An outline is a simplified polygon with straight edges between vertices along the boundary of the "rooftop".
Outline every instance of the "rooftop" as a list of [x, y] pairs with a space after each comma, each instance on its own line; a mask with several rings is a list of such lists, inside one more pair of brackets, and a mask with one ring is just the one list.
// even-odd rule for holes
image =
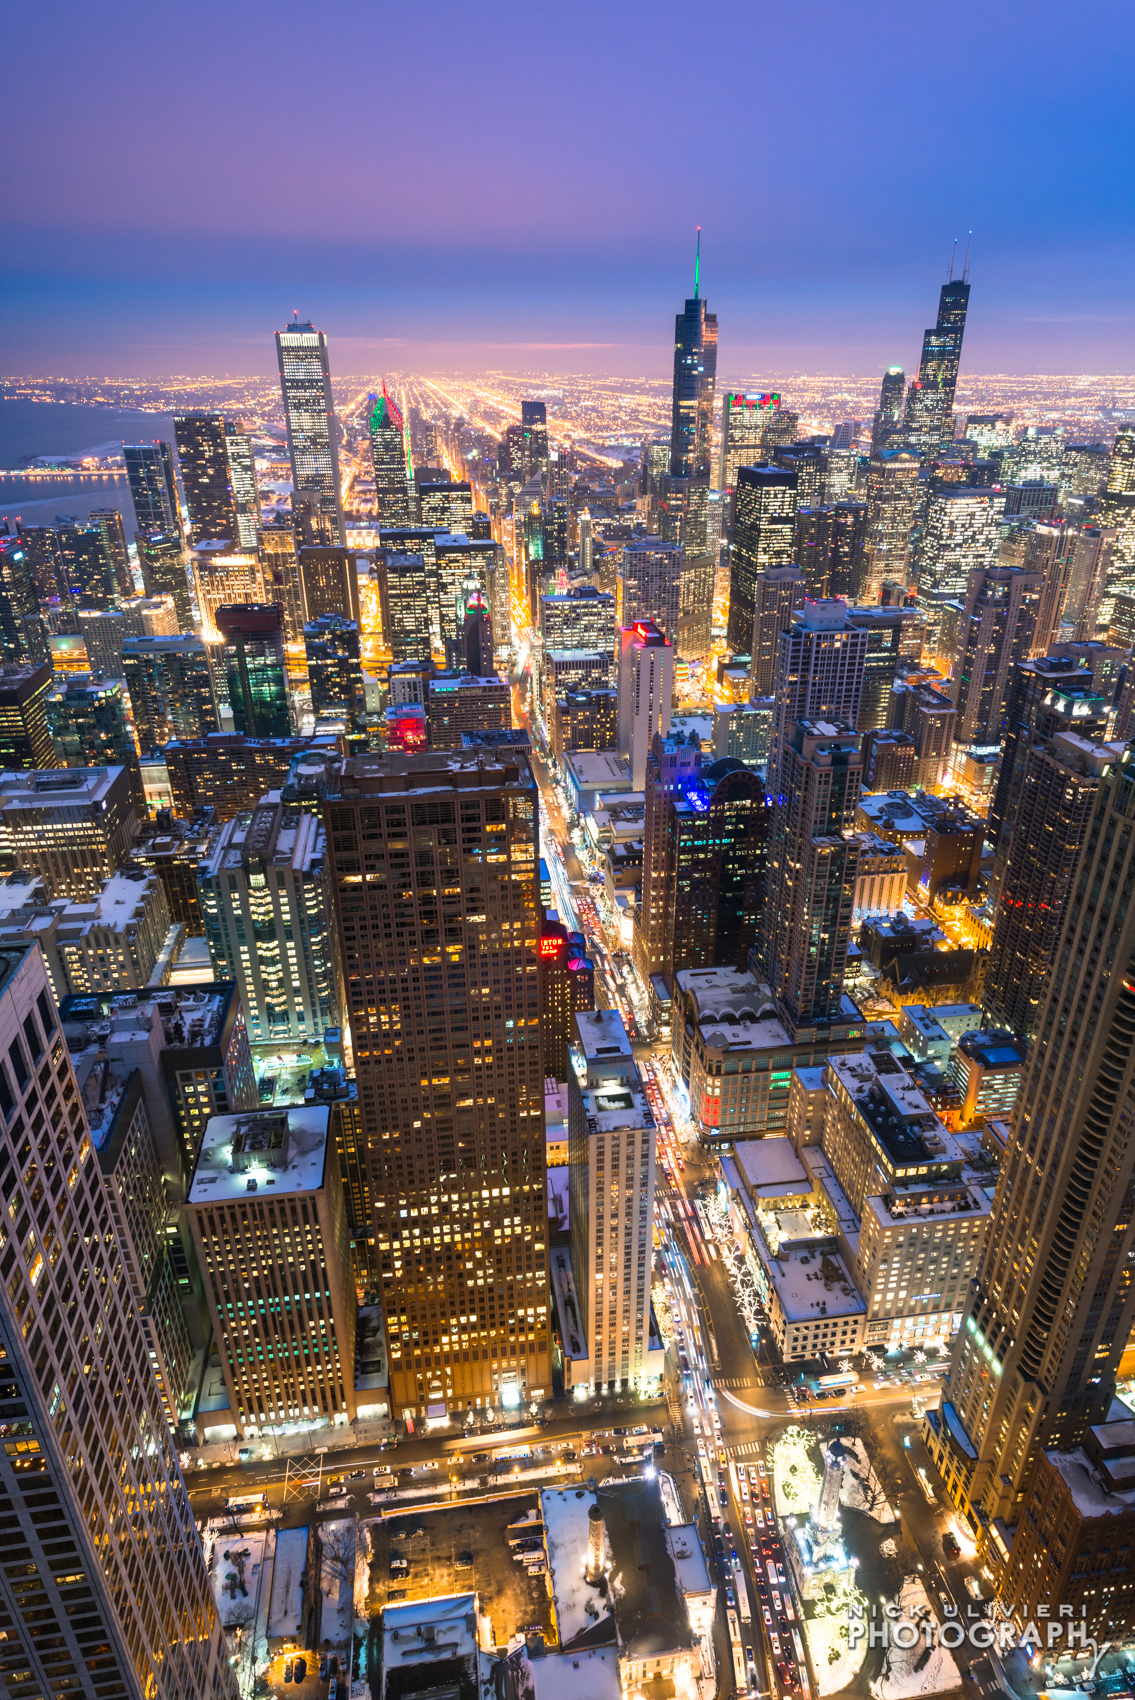
[[796, 1195], [811, 1190], [811, 1183], [806, 1171], [786, 1137], [770, 1137], [764, 1139], [738, 1141], [733, 1150], [737, 1166], [751, 1193], [761, 1201]]
[[188, 1196], [189, 1202], [199, 1205], [233, 1200], [263, 1190], [283, 1194], [317, 1191], [323, 1184], [329, 1138], [330, 1110], [324, 1106], [306, 1106], [213, 1117], [207, 1123]]
[[785, 1250], [769, 1263], [769, 1272], [784, 1316], [789, 1323], [809, 1321], [817, 1317], [859, 1316], [865, 1313], [865, 1306], [842, 1259], [837, 1253], [803, 1246]]
[[69, 995], [60, 1003], [60, 1018], [66, 1028], [81, 1029], [83, 1043], [103, 1042], [112, 1037], [125, 1040], [151, 1032], [155, 1020], [161, 1022], [165, 1044], [174, 1049], [200, 1050], [217, 1043], [234, 988], [231, 981], [193, 987], [170, 987], [117, 994]]
[[120, 766], [55, 769], [26, 772], [0, 772], [0, 809], [45, 808], [73, 808], [81, 805], [90, 809], [104, 802], [109, 791], [115, 782], [126, 770]]
[[1106, 1487], [1082, 1447], [1068, 1451], [1047, 1451], [1045, 1455], [1047, 1462], [1062, 1478], [1080, 1515], [1086, 1518], [1095, 1518], [1111, 1514], [1120, 1515], [1135, 1510], [1135, 1484], [1121, 1491], [1115, 1491]]
[[565, 752], [563, 762], [574, 778], [578, 787], [612, 786], [627, 792], [631, 790], [629, 764], [626, 757], [614, 751], [598, 752]]
[[847, 1092], [879, 1143], [896, 1166], [930, 1166], [939, 1168], [960, 1163], [963, 1155], [917, 1083], [888, 1052], [862, 1052], [831, 1058], [826, 1065], [833, 1083]]

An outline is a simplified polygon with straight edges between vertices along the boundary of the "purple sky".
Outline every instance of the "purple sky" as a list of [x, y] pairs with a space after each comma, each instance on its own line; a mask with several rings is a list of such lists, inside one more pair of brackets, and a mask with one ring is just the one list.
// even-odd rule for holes
[[323, 3], [118, 0], [106, 8], [70, 0], [13, 0], [6, 11], [4, 304], [7, 372], [140, 374], [273, 372], [272, 331], [297, 307], [332, 335], [334, 370], [488, 368], [666, 373], [674, 312], [691, 286], [694, 225], [703, 224], [703, 287], [721, 322], [720, 372], [856, 371], [915, 362], [955, 235], [973, 228], [972, 298], [963, 371], [1134, 372], [1131, 10], [1113, 0], [1070, 9], [1065, 0], [954, 0], [954, 4], [634, 0], [605, 5]]

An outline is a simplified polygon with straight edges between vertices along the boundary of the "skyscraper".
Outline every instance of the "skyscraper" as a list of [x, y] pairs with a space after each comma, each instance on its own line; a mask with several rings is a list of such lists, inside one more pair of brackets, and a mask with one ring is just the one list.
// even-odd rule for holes
[[217, 661], [216, 688], [226, 692], [235, 731], [256, 738], [280, 738], [288, 736], [291, 729], [283, 644], [282, 611], [278, 604], [244, 603], [216, 608], [216, 620], [222, 646]]
[[545, 471], [549, 464], [549, 449], [547, 428], [546, 403], [538, 400], [521, 400], [521, 426], [524, 449], [525, 473], [526, 479]]
[[359, 625], [361, 620], [359, 587], [358, 556], [343, 547], [307, 547], [299, 550], [299, 567], [307, 623], [327, 614], [339, 614]]
[[[370, 1177], [378, 1260], [382, 1267], [393, 1408], [422, 1415], [427, 1404], [490, 1408], [550, 1389], [544, 1154], [544, 1071], [539, 1029], [537, 791], [524, 760], [449, 751], [353, 758], [342, 763], [324, 804], [332, 884]], [[360, 880], [364, 856], [377, 877]]]
[[322, 718], [343, 716], [354, 731], [364, 731], [366, 724], [365, 687], [360, 658], [358, 627], [338, 614], [324, 614], [304, 627], [304, 638], [312, 711], [317, 722]]
[[874, 416], [872, 431], [871, 448], [873, 453], [887, 446], [890, 437], [901, 425], [905, 387], [905, 376], [902, 366], [890, 366], [884, 374], [881, 387], [879, 407]]
[[[96, 1693], [133, 1700], [237, 1699], [187, 1492], [152, 1370], [148, 1337], [125, 1275], [122, 1225], [97, 1160], [39, 948], [6, 953], [0, 996], [0, 1097], [9, 1137], [0, 1148], [0, 1188], [13, 1220], [35, 1222], [23, 1257], [11, 1243], [0, 1293], [0, 1416], [7, 1439], [0, 1451], [0, 1492], [4, 1497], [3, 1659], [9, 1688], [18, 1675], [27, 1692], [79, 1700]], [[28, 1121], [40, 1129], [42, 1148], [32, 1166], [18, 1155]], [[51, 1171], [69, 1179], [57, 1189], [43, 1186]]]
[[225, 423], [225, 441], [235, 517], [234, 541], [242, 549], [257, 548], [261, 526], [261, 509], [252, 438], [248, 432], [239, 430], [230, 422]]
[[794, 566], [773, 567], [758, 575], [754, 583], [754, 615], [751, 634], [751, 692], [754, 697], [768, 697], [774, 689], [781, 634], [790, 628], [793, 614], [804, 605], [806, 592], [805, 574]]
[[[734, 491], [741, 466], [770, 463], [775, 447], [786, 434], [777, 429], [782, 411], [781, 397], [777, 392], [751, 393], [728, 391], [723, 396], [718, 478], [718, 487], [724, 491]], [[791, 420], [789, 442], [793, 439], [798, 417], [785, 411], [786, 418]]]
[[172, 455], [169, 444], [159, 439], [148, 443], [123, 446], [128, 483], [135, 512], [137, 531], [142, 537], [161, 532], [175, 538], [180, 546], [184, 546], [184, 537]]
[[145, 637], [126, 639], [123, 644], [122, 667], [139, 744], [144, 754], [174, 739], [196, 739], [218, 730], [215, 697], [207, 647], [200, 638], [180, 633], [172, 637]]
[[737, 476], [734, 531], [730, 554], [730, 582], [727, 645], [736, 654], [752, 653], [758, 578], [772, 570], [791, 567], [797, 507], [796, 494], [797, 474], [792, 470], [772, 466], [740, 467]]
[[718, 330], [717, 317], [707, 311], [706, 301], [700, 295], [700, 232], [699, 228], [694, 297], [686, 301], [684, 311], [676, 316], [670, 468], [671, 476], [695, 479], [706, 483], [710, 480]]
[[383, 529], [400, 526], [413, 526], [416, 522], [416, 494], [409, 465], [409, 441], [403, 414], [389, 395], [383, 382], [381, 396], [372, 396], [369, 424], [376, 492], [377, 524]]
[[437, 581], [436, 567], [431, 549], [429, 561], [423, 553], [382, 552], [378, 557], [379, 585], [383, 631], [395, 664], [407, 661], [428, 660], [431, 655], [434, 611]]
[[960, 745], [1000, 743], [1010, 671], [1013, 663], [1028, 658], [1043, 582], [1042, 574], [1018, 568], [993, 568], [971, 572], [952, 686], [958, 713], [954, 736]]
[[[323, 517], [332, 533], [331, 541], [345, 544], [346, 538], [341, 503], [341, 487], [338, 452], [338, 429], [334, 411], [326, 334], [299, 320], [275, 334], [293, 476], [294, 495], [302, 511], [304, 499], [310, 502], [312, 512]], [[314, 533], [304, 541], [317, 542]]]
[[744, 967], [756, 938], [764, 902], [770, 815], [763, 775], [731, 757], [695, 766], [688, 781], [670, 795], [660, 823], [665, 834], [662, 910], [663, 945], [660, 973], [673, 990], [676, 973], [690, 968], [722, 966]]
[[172, 597], [180, 632], [192, 633], [194, 624], [184, 553], [179, 532], [159, 530], [150, 532], [139, 532], [137, 540], [138, 558], [147, 598]]
[[208, 539], [233, 541], [236, 534], [236, 519], [224, 416], [214, 413], [197, 412], [174, 416], [178, 466], [188, 511], [191, 541], [195, 544]]
[[88, 517], [88, 523], [97, 528], [102, 538], [105, 552], [111, 571], [111, 580], [118, 598], [131, 598], [134, 594], [134, 584], [129, 561], [128, 547], [123, 518], [118, 508], [92, 510]]
[[792, 723], [831, 721], [857, 727], [870, 637], [868, 630], [852, 623], [846, 603], [831, 599], [825, 602], [808, 601], [793, 615], [790, 626], [780, 637], [774, 690], [775, 704], [769, 771], [770, 789], [786, 791], [785, 783], [776, 784], [781, 751], [790, 739]]
[[1135, 986], [1130, 967], [1135, 945], [1135, 911], [1126, 896], [1135, 881], [1135, 758], [1130, 748], [1104, 771], [1072, 883], [1000, 1174], [986, 1247], [932, 1432], [932, 1450], [949, 1488], [1008, 1594], [1015, 1584], [1010, 1529], [1026, 1526], [1025, 1507], [1041, 1449], [1075, 1447], [1090, 1425], [1105, 1419], [1114, 1394], [1118, 1364], [1135, 1320], [1135, 1285], [1129, 1277], [1135, 1250], [1135, 1186], [1129, 1125], [1135, 1054]]
[[907, 395], [905, 425], [912, 443], [924, 453], [936, 453], [942, 441], [953, 438], [953, 405], [970, 292], [967, 255], [961, 280], [954, 280], [952, 259], [949, 280], [942, 286], [936, 325], [925, 330], [917, 380], [912, 383]]
[[621, 557], [618, 586], [618, 618], [625, 628], [638, 622], [654, 622], [672, 644], [677, 641], [681, 604], [685, 553], [681, 546], [651, 537], [634, 538], [624, 546]]
[[909, 583], [911, 536], [919, 497], [919, 463], [917, 455], [901, 450], [882, 450], [872, 454], [868, 474], [866, 547], [864, 581], [868, 596], [874, 598], [882, 581], [889, 578], [903, 584]]
[[44, 662], [38, 666], [22, 663], [0, 665], [0, 770], [9, 771], [43, 769], [58, 765], [46, 712], [46, 702], [52, 688], [53, 675], [50, 663]]
[[623, 627], [619, 634], [619, 671], [618, 684], [619, 750], [628, 759], [632, 790], [642, 790], [646, 781], [647, 760], [657, 733], [665, 734], [670, 724], [673, 689], [673, 646], [658, 627], [651, 621], [641, 621], [630, 627]]
[[[964, 597], [972, 571], [996, 565], [1003, 528], [1004, 496], [1000, 491], [950, 483], [941, 485], [930, 492], [919, 566], [919, 594], [941, 600]], [[905, 573], [892, 574], [889, 569], [883, 576], [897, 576], [900, 582], [906, 583]], [[893, 561], [895, 552], [888, 547]]]
[[22, 536], [0, 538], [0, 657], [6, 662], [39, 664], [49, 660], [46, 628], [40, 614], [31, 550]]
[[332, 916], [324, 878], [325, 834], [319, 815], [298, 804], [282, 804], [278, 792], [269, 792], [250, 813], [235, 816], [218, 830], [198, 870], [201, 913], [215, 978], [238, 982], [251, 1042], [319, 1042], [327, 1030], [341, 1025], [335, 975]]
[[634, 951], [636, 964], [645, 982], [663, 969], [666, 955], [668, 809], [671, 798], [683, 793], [687, 782], [692, 779], [701, 761], [701, 747], [696, 732], [667, 734], [668, 721], [652, 738], [645, 768], [645, 811], [641, 902], [635, 924]]

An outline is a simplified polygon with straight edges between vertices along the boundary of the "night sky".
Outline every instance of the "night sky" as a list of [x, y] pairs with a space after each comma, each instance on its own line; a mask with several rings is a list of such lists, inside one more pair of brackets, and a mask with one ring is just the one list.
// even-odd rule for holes
[[332, 335], [335, 371], [487, 369], [666, 373], [675, 310], [692, 286], [694, 226], [703, 225], [703, 286], [721, 325], [720, 374], [875, 371], [893, 360], [912, 368], [955, 238], [973, 227], [972, 297], [963, 366], [971, 372], [1135, 372], [1132, 24], [1129, 5], [895, 0], [538, 5], [251, 0], [10, 1], [5, 14], [4, 370], [46, 374], [271, 373], [273, 331], [296, 307]]

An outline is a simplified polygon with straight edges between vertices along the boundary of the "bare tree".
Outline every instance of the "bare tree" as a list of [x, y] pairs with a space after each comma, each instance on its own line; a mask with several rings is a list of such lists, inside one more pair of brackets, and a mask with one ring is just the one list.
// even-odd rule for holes
[[355, 1541], [353, 1528], [350, 1524], [341, 1526], [325, 1525], [320, 1529], [320, 1543], [323, 1578], [333, 1578], [340, 1583], [345, 1583], [353, 1590], [355, 1570]]

